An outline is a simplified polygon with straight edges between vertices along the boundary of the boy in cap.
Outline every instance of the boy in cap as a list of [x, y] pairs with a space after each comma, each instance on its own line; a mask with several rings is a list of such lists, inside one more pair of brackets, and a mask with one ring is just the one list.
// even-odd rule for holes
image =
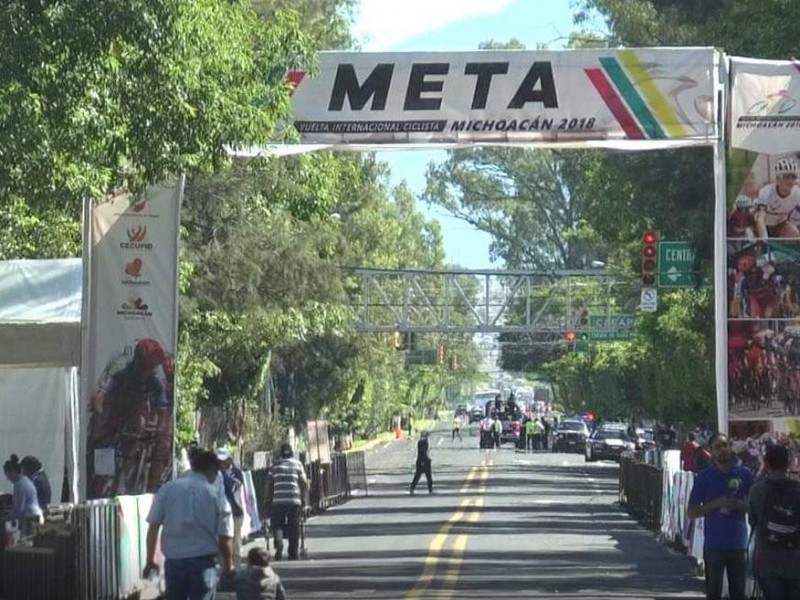
[[253, 548], [248, 552], [246, 569], [236, 574], [232, 581], [224, 582], [224, 587], [221, 591], [235, 590], [237, 600], [287, 600], [286, 592], [279, 577], [269, 565], [269, 555], [263, 548]]

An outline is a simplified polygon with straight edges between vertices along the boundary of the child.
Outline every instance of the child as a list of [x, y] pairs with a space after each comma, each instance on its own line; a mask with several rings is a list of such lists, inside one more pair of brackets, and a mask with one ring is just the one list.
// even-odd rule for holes
[[237, 574], [234, 583], [237, 600], [286, 600], [286, 593], [278, 575], [269, 566], [269, 554], [262, 548], [253, 548], [248, 552], [247, 559], [248, 563], [245, 571]]

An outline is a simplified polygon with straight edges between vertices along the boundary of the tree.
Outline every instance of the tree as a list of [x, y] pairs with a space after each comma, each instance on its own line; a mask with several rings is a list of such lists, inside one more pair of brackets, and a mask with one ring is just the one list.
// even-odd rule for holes
[[137, 189], [183, 172], [218, 170], [228, 161], [226, 147], [268, 142], [281, 133], [278, 127], [288, 112], [290, 91], [283, 78], [289, 67], [313, 65], [311, 42], [301, 29], [297, 13], [279, 11], [269, 23], [260, 20], [247, 2], [240, 0], [106, 0], [89, 3], [73, 0], [45, 4], [11, 0], [3, 5], [0, 22], [0, 132], [6, 150], [0, 152], [0, 198], [23, 198], [33, 206], [76, 206], [83, 197], [101, 198], [117, 187]]
[[584, 24], [596, 11], [606, 20], [611, 36], [611, 45], [648, 46], [716, 46], [731, 54], [762, 58], [785, 59], [799, 51], [795, 25], [800, 17], [800, 5], [790, 0], [582, 0], [575, 15], [577, 24]]

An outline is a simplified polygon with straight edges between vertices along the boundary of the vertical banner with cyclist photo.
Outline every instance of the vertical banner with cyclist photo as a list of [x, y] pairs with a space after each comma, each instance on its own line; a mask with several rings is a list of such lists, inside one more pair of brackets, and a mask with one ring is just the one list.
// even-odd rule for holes
[[800, 63], [793, 61], [762, 61], [734, 58], [731, 62], [731, 110], [728, 167], [727, 265], [728, 269], [728, 406], [729, 430], [733, 438], [753, 446], [766, 439], [780, 440], [797, 449], [800, 412], [800, 190], [797, 179], [800, 160]]
[[179, 212], [183, 179], [174, 184], [151, 187], [142, 195], [120, 194], [107, 201], [92, 201], [87, 208], [87, 238], [84, 253], [88, 276], [87, 329], [83, 363], [86, 392], [86, 490], [88, 499], [154, 492], [172, 476], [175, 408], [175, 356], [177, 348], [177, 309]]

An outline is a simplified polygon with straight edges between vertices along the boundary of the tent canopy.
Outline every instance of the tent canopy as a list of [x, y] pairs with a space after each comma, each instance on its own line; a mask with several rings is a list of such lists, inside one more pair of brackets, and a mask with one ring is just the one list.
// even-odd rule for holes
[[[72, 497], [77, 493], [76, 467], [77, 445], [80, 428], [78, 424], [78, 372], [81, 350], [82, 259], [56, 259], [52, 260], [17, 260], [0, 262], [0, 462], [7, 460], [11, 454], [36, 456], [40, 459], [51, 482], [54, 503], [59, 501], [66, 471]], [[11, 485], [3, 479], [0, 483], [0, 493], [10, 493]]]
[[69, 367], [78, 365], [80, 361], [80, 330], [82, 295], [82, 262], [80, 258], [72, 259], [32, 260], [16, 260], [0, 262], [0, 368], [16, 366], [35, 367]]

